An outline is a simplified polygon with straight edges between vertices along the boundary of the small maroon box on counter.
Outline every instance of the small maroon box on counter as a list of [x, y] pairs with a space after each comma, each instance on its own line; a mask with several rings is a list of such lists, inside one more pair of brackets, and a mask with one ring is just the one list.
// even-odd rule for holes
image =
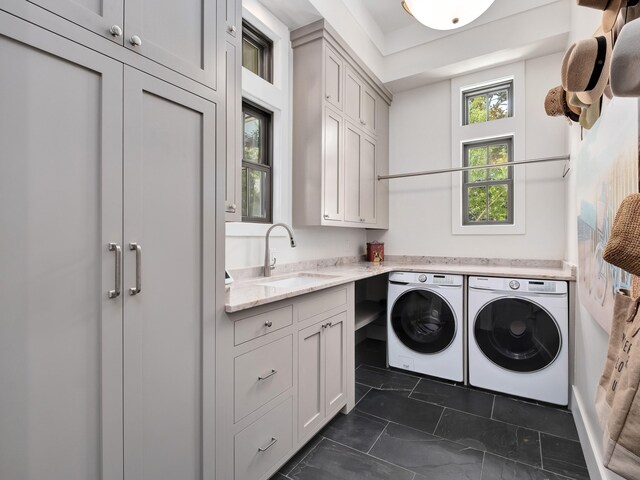
[[372, 262], [380, 262], [384, 261], [384, 243], [374, 241], [366, 244], [367, 246], [367, 261]]

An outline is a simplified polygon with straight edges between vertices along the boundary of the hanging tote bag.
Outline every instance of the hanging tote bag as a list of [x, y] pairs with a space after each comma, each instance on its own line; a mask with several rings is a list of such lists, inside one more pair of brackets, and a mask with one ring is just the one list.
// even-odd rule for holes
[[616, 214], [610, 237], [603, 251], [603, 259], [609, 263], [623, 269], [633, 275], [640, 276], [640, 194], [633, 194], [626, 197], [622, 202]]
[[640, 377], [640, 316], [640, 299], [633, 300], [625, 290], [620, 292], [615, 297], [614, 314], [607, 357], [596, 395], [596, 408], [600, 423], [604, 433], [603, 464], [609, 469], [628, 479], [640, 480], [640, 395], [639, 391]]

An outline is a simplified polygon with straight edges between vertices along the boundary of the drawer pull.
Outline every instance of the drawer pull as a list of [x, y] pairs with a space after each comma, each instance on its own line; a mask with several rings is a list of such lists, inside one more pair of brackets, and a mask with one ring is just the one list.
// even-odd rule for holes
[[259, 380], [265, 380], [276, 374], [278, 372], [274, 369], [272, 369], [271, 372], [263, 376], [259, 376], [258, 379]]
[[332, 322], [328, 322], [328, 323], [322, 325], [322, 327], [323, 329], [328, 328], [332, 326]]
[[258, 450], [260, 452], [265, 452], [273, 446], [278, 441], [276, 438], [272, 437], [270, 442], [265, 446], [263, 447], [259, 447]]
[[265, 324], [265, 326], [270, 328], [271, 326], [272, 328], [273, 322], [271, 321], [266, 321]]

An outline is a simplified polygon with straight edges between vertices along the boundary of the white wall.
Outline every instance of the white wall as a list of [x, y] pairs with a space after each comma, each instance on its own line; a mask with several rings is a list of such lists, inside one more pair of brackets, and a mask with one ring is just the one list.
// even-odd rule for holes
[[[291, 143], [291, 51], [288, 28], [256, 0], [243, 0], [243, 7], [248, 18], [256, 27], [260, 28], [274, 40], [274, 85], [269, 84], [253, 74], [243, 69], [243, 95], [258, 103], [274, 112], [274, 165], [273, 169], [274, 183], [274, 221], [291, 223], [291, 168], [292, 164]], [[358, 229], [312, 228], [296, 229], [294, 224], [297, 243], [297, 248], [291, 248], [284, 229], [278, 228], [273, 231], [271, 245], [276, 251], [277, 264], [291, 263], [300, 261], [331, 257], [354, 256], [365, 252], [366, 232]], [[226, 268], [233, 269], [262, 265], [264, 261], [264, 237], [269, 225], [233, 223], [226, 223]]]
[[[591, 477], [595, 480], [599, 478], [617, 480], [622, 478], [603, 467], [601, 461], [602, 431], [599, 426], [595, 410], [595, 392], [606, 357], [609, 336], [599, 325], [586, 309], [581, 306], [579, 296], [576, 300], [575, 337], [574, 357], [575, 361], [573, 391], [575, 398], [573, 409], [581, 414], [586, 431], [581, 429], [580, 434]], [[576, 169], [573, 169], [568, 179], [567, 190], [567, 261], [577, 265], [578, 257], [577, 222], [578, 204], [576, 190]], [[572, 5], [572, 21], [571, 42], [591, 36], [600, 22], [601, 15], [598, 11]], [[570, 129], [569, 142], [569, 151], [574, 158], [579, 150], [581, 142], [581, 129], [577, 124]], [[589, 135], [589, 131], [584, 131], [585, 138]]]
[[[390, 228], [388, 232], [369, 232], [367, 239], [385, 241], [385, 252], [389, 254], [467, 257], [521, 258], [559, 260], [564, 259], [566, 240], [565, 183], [561, 176], [563, 167], [562, 162], [516, 167], [526, 169], [526, 233], [522, 235], [452, 235], [451, 174], [390, 180]], [[451, 168], [451, 95], [450, 80], [394, 95], [390, 116], [390, 173], [396, 173]], [[564, 119], [546, 117], [543, 101], [548, 90], [559, 83], [559, 71], [562, 54], [559, 53], [526, 61], [526, 158], [561, 155], [566, 153], [566, 123]]]

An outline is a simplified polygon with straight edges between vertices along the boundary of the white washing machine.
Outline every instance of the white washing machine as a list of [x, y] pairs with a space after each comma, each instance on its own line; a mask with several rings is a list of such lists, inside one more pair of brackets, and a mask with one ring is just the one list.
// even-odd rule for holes
[[568, 404], [569, 387], [568, 380], [568, 287], [567, 282], [508, 278], [470, 277], [468, 285], [468, 380], [471, 385], [496, 391], [564, 406]]
[[459, 382], [463, 380], [463, 357], [464, 353], [463, 332], [463, 277], [459, 275], [424, 273], [395, 272], [390, 274], [388, 289], [388, 358], [390, 366]]

